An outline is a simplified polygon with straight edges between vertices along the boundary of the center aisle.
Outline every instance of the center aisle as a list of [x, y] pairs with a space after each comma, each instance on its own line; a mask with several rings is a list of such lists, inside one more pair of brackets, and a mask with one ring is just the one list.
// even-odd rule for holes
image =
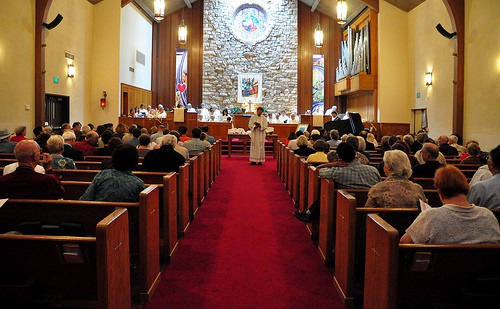
[[222, 169], [190, 228], [181, 242], [171, 264], [166, 267], [161, 282], [152, 299], [144, 308], [212, 308], [216, 307], [247, 308], [253, 307], [262, 308], [343, 308], [332, 282], [332, 278], [323, 263], [303, 224], [292, 216], [293, 204], [276, 171], [276, 161], [268, 157], [263, 166], [249, 166], [248, 157], [222, 157]]

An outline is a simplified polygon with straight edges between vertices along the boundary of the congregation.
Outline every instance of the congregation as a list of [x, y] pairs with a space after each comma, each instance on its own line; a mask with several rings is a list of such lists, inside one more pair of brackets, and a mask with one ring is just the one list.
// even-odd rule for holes
[[[115, 128], [111, 123], [95, 126], [91, 124], [82, 126], [78, 121], [71, 126], [65, 122], [61, 127], [57, 135], [50, 126], [38, 127], [33, 130], [34, 138], [27, 138], [26, 126], [16, 127], [15, 136], [6, 129], [0, 130], [0, 153], [13, 154], [18, 161], [7, 165], [3, 168], [3, 175], [0, 179], [0, 198], [24, 198], [57, 199], [64, 197], [64, 188], [52, 170], [65, 169], [78, 169], [78, 162], [89, 156], [108, 156], [101, 162], [101, 169], [80, 199], [85, 200], [124, 202], [137, 202], [141, 191], [145, 188], [145, 183], [131, 172], [135, 170], [161, 172], [179, 172], [179, 168], [190, 157], [211, 148], [216, 140], [208, 134], [208, 127], [192, 128], [191, 137], [186, 136], [187, 128], [181, 125], [178, 131], [168, 129], [167, 123], [147, 129], [136, 125], [127, 126], [119, 123]], [[139, 158], [143, 160], [139, 166]]]

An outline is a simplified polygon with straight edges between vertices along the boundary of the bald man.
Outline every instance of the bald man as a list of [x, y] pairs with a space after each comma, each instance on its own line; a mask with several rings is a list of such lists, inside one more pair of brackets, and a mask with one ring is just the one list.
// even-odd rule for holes
[[[51, 167], [52, 159], [49, 153], [41, 153], [41, 148], [34, 140], [24, 140], [16, 144], [14, 152], [19, 165], [13, 173], [0, 177], [0, 198], [29, 199], [59, 199], [64, 197], [64, 189], [60, 183], [58, 178], [54, 175]], [[46, 174], [42, 174], [35, 172], [35, 168], [41, 161]]]
[[430, 143], [424, 143], [424, 144], [421, 150], [422, 159], [426, 163], [417, 165], [413, 168], [413, 172], [412, 176], [416, 178], [433, 178], [435, 173], [437, 169], [443, 166], [445, 166], [438, 161], [439, 149], [437, 145]]

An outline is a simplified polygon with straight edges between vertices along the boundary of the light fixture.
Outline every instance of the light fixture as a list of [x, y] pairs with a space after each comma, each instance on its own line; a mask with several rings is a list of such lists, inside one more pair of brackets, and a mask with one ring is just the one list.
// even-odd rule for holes
[[320, 23], [320, 19], [319, 10], [318, 12], [318, 21], [317, 26], [315, 30], [314, 35], [315, 46], [316, 48], [320, 48], [323, 46], [323, 42], [324, 36], [323, 31], [321, 28]]
[[347, 20], [347, 1], [345, 0], [337, 0], [337, 23], [341, 25], [345, 24]]
[[107, 104], [107, 99], [106, 101], [107, 95], [106, 91], [104, 91], [103, 90], [102, 95], [100, 99], [100, 106], [104, 111], [104, 107], [105, 108]]
[[182, 19], [180, 26], [179, 24], [178, 33], [178, 40], [179, 44], [186, 44], [187, 38], [187, 27], [184, 23], [184, 19]]
[[426, 86], [428, 86], [432, 85], [432, 72], [427, 72], [425, 75], [425, 82]]
[[165, 3], [165, 1], [163, 0], [155, 0], [154, 3], [154, 15], [156, 20], [160, 21], [164, 19]]
[[74, 78], [75, 76], [75, 68], [73, 64], [74, 63], [68, 63], [67, 66], [67, 76], [71, 78]]

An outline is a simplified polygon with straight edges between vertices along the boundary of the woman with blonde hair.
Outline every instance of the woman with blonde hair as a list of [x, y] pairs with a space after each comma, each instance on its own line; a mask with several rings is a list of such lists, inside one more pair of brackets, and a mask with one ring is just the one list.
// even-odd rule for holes
[[378, 143], [376, 139], [375, 138], [374, 134], [370, 133], [368, 133], [366, 140], [371, 143], [374, 144], [374, 147], [378, 147]]
[[52, 135], [47, 141], [47, 147], [53, 159], [52, 163], [51, 165], [53, 169], [76, 169], [74, 162], [71, 158], [64, 157], [62, 154], [64, 151], [64, 140], [62, 136], [58, 135]]
[[387, 179], [373, 186], [368, 193], [368, 199], [364, 207], [400, 208], [405, 207], [417, 207], [419, 200], [427, 201], [423, 189], [420, 185], [408, 180], [412, 173], [410, 162], [406, 153], [400, 150], [385, 151], [383, 160], [384, 164], [384, 171]]

